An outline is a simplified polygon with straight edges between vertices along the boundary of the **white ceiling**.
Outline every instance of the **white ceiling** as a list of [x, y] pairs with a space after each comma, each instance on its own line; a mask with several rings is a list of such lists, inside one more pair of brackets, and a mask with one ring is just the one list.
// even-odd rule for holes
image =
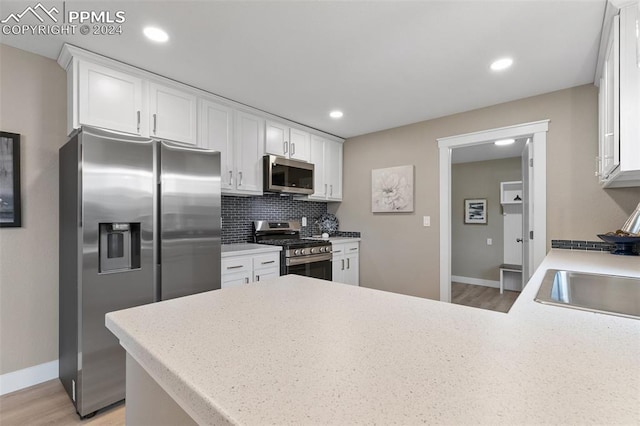
[[[358, 135], [592, 82], [606, 0], [533, 0], [471, 1], [449, 0], [404, 2], [294, 1], [271, 2], [139, 1], [133, 2], [99, 1], [85, 2], [65, 1], [66, 10], [125, 10], [124, 35], [25, 36], [3, 35], [0, 42], [56, 59], [64, 41], [342, 137]], [[142, 28], [150, 23], [169, 31], [170, 41], [164, 45], [153, 44], [143, 37]], [[497, 74], [489, 70], [490, 61], [503, 56], [513, 56], [515, 63], [510, 70]], [[19, 12], [34, 1], [14, 3], [2, 0], [2, 20], [11, 12]], [[337, 108], [345, 112], [341, 120], [328, 118], [329, 111]], [[46, 6], [58, 4], [61, 10], [62, 2], [44, 2]]]

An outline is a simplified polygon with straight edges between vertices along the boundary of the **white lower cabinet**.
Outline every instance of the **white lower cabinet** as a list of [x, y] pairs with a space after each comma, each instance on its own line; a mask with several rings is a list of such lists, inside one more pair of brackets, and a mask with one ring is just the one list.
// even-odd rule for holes
[[277, 277], [280, 275], [280, 253], [277, 252], [254, 255], [241, 255], [226, 257], [222, 259], [221, 282], [221, 287], [225, 288], [248, 284], [252, 282], [258, 282]]
[[354, 242], [336, 243], [332, 242], [332, 250], [333, 254], [332, 263], [332, 281], [347, 284], [359, 286], [359, 242]]

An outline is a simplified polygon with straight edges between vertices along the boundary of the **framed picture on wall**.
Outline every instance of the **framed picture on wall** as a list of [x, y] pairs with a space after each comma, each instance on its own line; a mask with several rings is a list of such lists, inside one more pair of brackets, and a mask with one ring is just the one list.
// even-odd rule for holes
[[0, 227], [21, 227], [21, 200], [20, 177], [20, 134], [5, 132], [0, 132]]
[[487, 224], [487, 199], [464, 199], [464, 224]]
[[372, 170], [372, 213], [401, 213], [414, 211], [414, 165], [406, 165]]

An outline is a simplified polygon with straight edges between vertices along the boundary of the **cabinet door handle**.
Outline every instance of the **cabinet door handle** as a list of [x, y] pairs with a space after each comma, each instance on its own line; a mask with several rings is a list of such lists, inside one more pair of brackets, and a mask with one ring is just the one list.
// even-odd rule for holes
[[343, 251], [341, 250], [333, 250], [332, 253], [340, 253]]
[[350, 251], [358, 250], [358, 248], [356, 247], [352, 248], [350, 248]]
[[232, 185], [233, 179], [233, 172], [231, 169], [229, 172], [229, 184]]
[[596, 177], [600, 177], [601, 175], [600, 168], [601, 170], [601, 160], [599, 156], [595, 157], [595, 169], [596, 167], [595, 175]]
[[609, 137], [614, 135], [614, 133], [612, 132], [610, 133], [605, 133], [605, 137]]
[[243, 177], [243, 173], [241, 170], [239, 173], [239, 181], [238, 186], [242, 186]]
[[275, 260], [270, 260], [272, 261], [261, 262], [262, 265], [270, 264], [275, 263]]
[[295, 155], [295, 143], [291, 143], [291, 154], [292, 156]]
[[245, 277], [245, 284], [248, 284], [249, 282], [249, 278], [247, 277]]
[[260, 276], [258, 275], [256, 275], [256, 282], [259, 282], [260, 278]]
[[333, 186], [331, 183], [330, 188], [330, 194], [332, 197], [333, 193]]
[[325, 182], [324, 187], [324, 193], [326, 196], [327, 192], [327, 185]]
[[341, 259], [341, 270], [344, 270], [345, 268], [344, 259]]
[[286, 154], [288, 153], [288, 143], [289, 142], [285, 141], [283, 143], [283, 153]]
[[523, 239], [522, 238], [518, 238], [517, 237], [516, 242], [523, 242]]
[[347, 260], [347, 269], [350, 269], [350, 258], [345, 259]]
[[140, 132], [141, 116], [141, 112], [139, 109], [137, 112], [137, 130], [138, 134]]
[[153, 133], [156, 134], [157, 122], [157, 114], [153, 114]]
[[228, 266], [227, 269], [236, 269], [241, 268], [244, 266], [242, 265], [238, 265], [236, 266]]

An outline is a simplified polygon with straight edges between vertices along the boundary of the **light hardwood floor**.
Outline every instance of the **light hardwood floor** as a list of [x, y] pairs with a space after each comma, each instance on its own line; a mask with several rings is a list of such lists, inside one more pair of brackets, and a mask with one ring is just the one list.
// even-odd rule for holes
[[51, 425], [55, 426], [78, 425], [103, 426], [116, 426], [125, 425], [125, 405], [122, 403], [97, 414], [92, 418], [81, 421], [76, 413], [75, 408], [58, 379], [50, 381], [0, 397], [0, 426], [26, 426]]
[[505, 290], [501, 296], [498, 288], [494, 288], [481, 286], [458, 283], [453, 282], [451, 290], [452, 303], [490, 310], [507, 313], [521, 292]]

